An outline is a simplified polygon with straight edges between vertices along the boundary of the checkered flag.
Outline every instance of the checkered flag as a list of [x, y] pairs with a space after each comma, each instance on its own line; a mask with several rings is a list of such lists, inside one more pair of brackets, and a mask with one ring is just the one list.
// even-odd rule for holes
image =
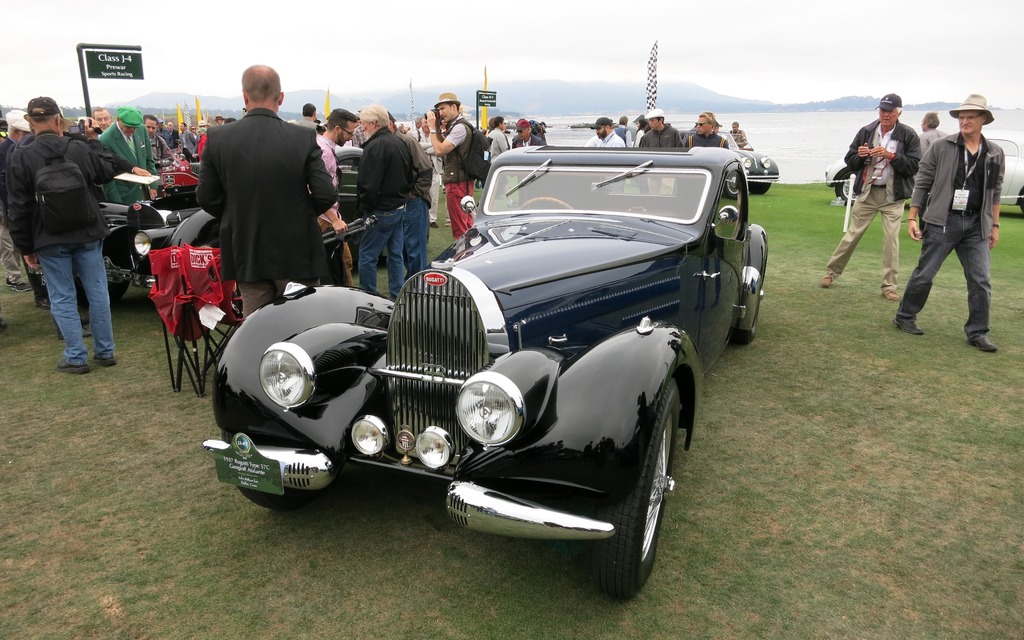
[[650, 111], [656, 107], [657, 95], [657, 64], [658, 44], [657, 41], [653, 45], [647, 67], [648, 74], [646, 90], [647, 90], [647, 110]]
[[188, 129], [192, 126], [192, 119], [188, 104], [186, 101], [183, 108], [184, 121]]

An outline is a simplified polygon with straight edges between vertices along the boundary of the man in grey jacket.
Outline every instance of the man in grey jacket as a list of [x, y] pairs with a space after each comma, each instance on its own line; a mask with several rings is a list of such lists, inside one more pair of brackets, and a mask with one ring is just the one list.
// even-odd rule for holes
[[986, 352], [996, 352], [998, 347], [988, 338], [991, 289], [989, 278], [991, 251], [999, 241], [999, 199], [1005, 166], [1003, 150], [997, 145], [989, 144], [982, 134], [982, 127], [995, 121], [983, 95], [971, 94], [951, 115], [958, 120], [960, 133], [935, 142], [920, 165], [908, 215], [908, 233], [913, 240], [922, 242], [921, 256], [908, 284], [893, 324], [903, 332], [916, 335], [925, 333], [916, 325], [916, 317], [927, 301], [934, 278], [948, 255], [955, 250], [963, 267], [968, 289], [968, 320], [964, 327], [968, 344]]

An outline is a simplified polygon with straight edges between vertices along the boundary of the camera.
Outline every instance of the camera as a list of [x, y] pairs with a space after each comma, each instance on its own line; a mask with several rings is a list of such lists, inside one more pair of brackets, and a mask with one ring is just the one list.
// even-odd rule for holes
[[436, 124], [441, 122], [441, 118], [440, 113], [438, 108], [434, 108], [430, 111], [432, 111], [435, 117]]

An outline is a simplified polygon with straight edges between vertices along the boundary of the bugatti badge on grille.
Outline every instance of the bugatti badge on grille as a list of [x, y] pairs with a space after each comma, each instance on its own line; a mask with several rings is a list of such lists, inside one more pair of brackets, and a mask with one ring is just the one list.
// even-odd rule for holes
[[426, 284], [433, 286], [442, 286], [446, 284], [448, 280], [447, 276], [443, 274], [435, 272], [431, 272], [424, 275], [423, 279]]

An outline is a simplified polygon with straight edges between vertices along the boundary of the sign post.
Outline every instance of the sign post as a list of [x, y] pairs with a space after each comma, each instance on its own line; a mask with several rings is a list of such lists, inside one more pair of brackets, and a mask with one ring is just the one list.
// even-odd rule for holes
[[[496, 92], [490, 91], [484, 91], [478, 90], [476, 93], [477, 129], [481, 124], [479, 120], [480, 116], [480, 108], [484, 106], [489, 107], [496, 107]], [[486, 123], [483, 124], [486, 128]]]
[[108, 45], [79, 43], [76, 48], [81, 75], [86, 114], [91, 115], [92, 108], [89, 95], [87, 79], [144, 79], [142, 62], [141, 45]]

